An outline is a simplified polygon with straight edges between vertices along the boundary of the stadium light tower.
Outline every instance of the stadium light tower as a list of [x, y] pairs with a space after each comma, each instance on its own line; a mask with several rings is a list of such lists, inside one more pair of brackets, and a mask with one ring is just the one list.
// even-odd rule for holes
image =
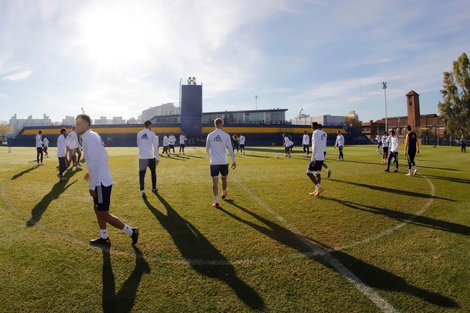
[[387, 82], [383, 82], [383, 86], [382, 88], [384, 91], [385, 107], [385, 131], [388, 132], [388, 128], [387, 111], [387, 100], [386, 96]]

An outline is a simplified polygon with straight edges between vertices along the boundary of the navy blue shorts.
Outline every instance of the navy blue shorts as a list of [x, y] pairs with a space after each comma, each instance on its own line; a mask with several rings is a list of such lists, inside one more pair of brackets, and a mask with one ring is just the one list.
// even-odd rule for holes
[[211, 177], [215, 177], [219, 176], [219, 172], [223, 177], [228, 176], [229, 171], [228, 164], [224, 164], [226, 165], [210, 165], [210, 167]]
[[314, 172], [320, 175], [324, 160], [317, 160], [317, 161], [311, 162], [310, 161], [307, 169], [307, 173], [311, 173]]
[[97, 195], [97, 197], [93, 198], [94, 204], [94, 208], [99, 211], [109, 211], [110, 203], [110, 199], [112, 187], [112, 185], [108, 186], [103, 186], [101, 183], [101, 186], [99, 186], [95, 187], [95, 191]]

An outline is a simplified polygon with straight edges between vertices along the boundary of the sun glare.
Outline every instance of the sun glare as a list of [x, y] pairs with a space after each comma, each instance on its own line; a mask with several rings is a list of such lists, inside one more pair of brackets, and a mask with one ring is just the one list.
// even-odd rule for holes
[[146, 24], [144, 12], [140, 12], [128, 7], [112, 6], [103, 7], [95, 7], [81, 16], [80, 21], [80, 34], [79, 43], [85, 47], [89, 57], [101, 67], [118, 67], [131, 65], [145, 62], [150, 54], [150, 48], [148, 36], [149, 32], [149, 25]]

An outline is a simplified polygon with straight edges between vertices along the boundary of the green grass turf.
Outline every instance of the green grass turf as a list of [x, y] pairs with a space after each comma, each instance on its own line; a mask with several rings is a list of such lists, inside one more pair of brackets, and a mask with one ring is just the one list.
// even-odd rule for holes
[[298, 148], [289, 160], [277, 147], [250, 147], [245, 155], [237, 155], [237, 169], [230, 172], [228, 201], [222, 201], [219, 210], [210, 207], [213, 202], [208, 158], [203, 148], [188, 147], [185, 156], [163, 158], [157, 168], [159, 193], [150, 192], [150, 173], [146, 175], [147, 201], [139, 193], [137, 148], [108, 148], [110, 166], [114, 181], [111, 211], [126, 223], [141, 230], [140, 242], [133, 249], [129, 236], [114, 228], [108, 228], [113, 247], [108, 252], [89, 246], [88, 240], [100, 235], [84, 177], [85, 171], [67, 174], [68, 181], [58, 183], [56, 150], [52, 147], [43, 167], [35, 166], [35, 148], [0, 148], [0, 312], [7, 312], [367, 312], [470, 312], [470, 274], [470, 219], [469, 212], [470, 154], [461, 154], [457, 148], [424, 146], [416, 159], [420, 175], [406, 178], [406, 161], [400, 154], [400, 173], [386, 173], [374, 146], [349, 146], [344, 149], [346, 162], [336, 162], [336, 151], [329, 146], [326, 162], [334, 172], [328, 180], [324, 170], [322, 184], [325, 190], [321, 197], [315, 198], [307, 194], [315, 188], [305, 174], [308, 161]]

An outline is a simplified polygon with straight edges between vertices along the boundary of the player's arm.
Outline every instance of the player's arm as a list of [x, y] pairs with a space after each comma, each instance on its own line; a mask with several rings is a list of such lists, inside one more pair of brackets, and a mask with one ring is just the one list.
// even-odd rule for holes
[[416, 140], [416, 148], [418, 154], [419, 152], [419, 146], [418, 137]]
[[407, 153], [409, 142], [409, 134], [407, 134], [405, 138], [405, 142], [404, 155], [407, 155]]

